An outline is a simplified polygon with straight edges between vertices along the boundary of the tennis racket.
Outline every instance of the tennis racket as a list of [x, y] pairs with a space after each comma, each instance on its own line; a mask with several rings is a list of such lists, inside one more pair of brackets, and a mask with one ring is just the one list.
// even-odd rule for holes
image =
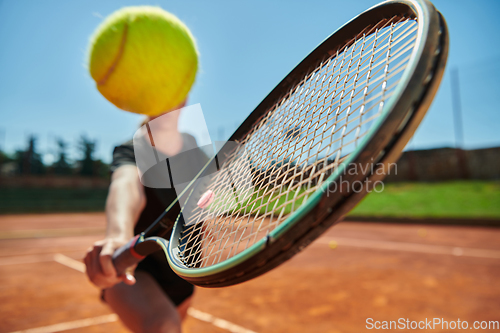
[[[221, 287], [240, 283], [265, 273], [298, 253], [351, 210], [389, 172], [426, 113], [441, 81], [448, 53], [448, 35], [445, 20], [428, 0], [395, 0], [384, 2], [369, 9], [347, 23], [318, 46], [284, 78], [243, 122], [217, 156], [217, 172], [205, 172], [192, 181], [178, 197], [184, 203], [175, 223], [161, 216], [144, 232], [114, 253], [114, 263], [119, 274], [155, 250], [163, 249], [171, 267], [179, 276], [196, 285], [207, 287]], [[174, 225], [169, 240], [162, 238]], [[203, 208], [195, 204], [201, 199], [204, 203]]]

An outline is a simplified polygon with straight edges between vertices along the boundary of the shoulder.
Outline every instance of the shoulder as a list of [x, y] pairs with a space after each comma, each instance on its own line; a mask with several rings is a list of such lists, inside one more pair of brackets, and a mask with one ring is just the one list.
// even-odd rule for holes
[[128, 164], [136, 165], [135, 155], [134, 152], [133, 141], [129, 140], [120, 145], [116, 146], [113, 151], [112, 163], [110, 168], [112, 173], [120, 166]]
[[197, 148], [197, 142], [195, 138], [191, 135], [186, 133], [181, 133], [183, 141], [183, 149], [184, 151], [192, 149]]
[[133, 151], [133, 140], [129, 140], [117, 146], [115, 146], [114, 151], [114, 152], [129, 151]]

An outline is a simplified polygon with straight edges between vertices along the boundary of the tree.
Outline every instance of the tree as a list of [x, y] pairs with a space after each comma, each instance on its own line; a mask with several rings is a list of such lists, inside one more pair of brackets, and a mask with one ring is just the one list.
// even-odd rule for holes
[[14, 158], [16, 162], [18, 171], [21, 174], [44, 174], [46, 170], [45, 166], [42, 161], [41, 154], [37, 153], [36, 144], [37, 139], [34, 135], [30, 135], [28, 142], [28, 148], [24, 151], [20, 150], [16, 151], [15, 158]]
[[94, 162], [93, 155], [95, 151], [96, 143], [95, 141], [92, 141], [84, 135], [82, 135], [79, 142], [79, 148], [83, 155], [83, 159], [80, 162], [80, 174], [86, 176], [92, 176], [95, 174], [94, 169]]
[[68, 162], [67, 159], [67, 155], [66, 151], [68, 146], [66, 142], [61, 138], [59, 138], [56, 140], [58, 147], [58, 159], [53, 165], [54, 173], [58, 175], [67, 175], [71, 173], [71, 166]]
[[106, 163], [99, 159], [98, 158], [95, 162], [94, 160], [94, 165], [95, 175], [101, 178], [104, 178], [109, 179], [110, 175], [110, 168], [109, 164]]
[[14, 161], [14, 160], [10, 155], [0, 150], [0, 174], [2, 174], [5, 172], [7, 172], [6, 168], [7, 166], [12, 164], [10, 163]]

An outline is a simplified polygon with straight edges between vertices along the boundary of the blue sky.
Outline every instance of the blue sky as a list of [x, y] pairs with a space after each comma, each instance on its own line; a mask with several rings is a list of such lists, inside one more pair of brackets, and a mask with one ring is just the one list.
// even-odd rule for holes
[[[176, 15], [188, 25], [197, 39], [201, 56], [201, 67], [188, 104], [200, 103], [212, 138], [228, 137], [236, 127], [286, 74], [319, 43], [348, 20], [379, 1], [350, 1], [181, 1], [45, 1], [3, 0], [0, 4], [0, 147], [9, 152], [25, 147], [27, 136], [32, 133], [38, 135], [40, 151], [47, 154], [56, 150], [55, 137], [64, 137], [73, 147], [82, 133], [98, 141], [97, 156], [109, 162], [113, 146], [132, 137], [142, 117], [117, 109], [99, 94], [86, 69], [85, 59], [89, 36], [104, 17], [123, 6], [147, 4], [160, 6]], [[465, 148], [500, 146], [500, 109], [500, 48], [497, 41], [500, 30], [500, 21], [497, 16], [500, 1], [435, 0], [434, 5], [445, 15], [450, 31], [450, 52], [447, 70], [438, 94], [422, 125], [410, 143], [411, 148], [454, 146], [454, 138], [451, 99], [450, 68], [459, 68], [464, 126]]]

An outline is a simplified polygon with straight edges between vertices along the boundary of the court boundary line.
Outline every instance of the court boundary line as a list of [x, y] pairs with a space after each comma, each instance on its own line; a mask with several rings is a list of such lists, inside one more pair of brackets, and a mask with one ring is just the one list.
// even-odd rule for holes
[[191, 307], [187, 312], [190, 316], [194, 318], [211, 324], [219, 328], [224, 329], [230, 332], [235, 333], [256, 333], [256, 332], [232, 323], [223, 319], [218, 318], [210, 314], [203, 312]]
[[[194, 318], [211, 324], [219, 328], [223, 329], [232, 333], [257, 333], [254, 331], [250, 330], [238, 325], [212, 315], [201, 311], [191, 307], [189, 307], [187, 314]], [[80, 272], [85, 273], [86, 268], [84, 263], [59, 253], [53, 255], [53, 260], [60, 264], [73, 269]], [[19, 331], [17, 332], [11, 332], [14, 333], [48, 333], [52, 331]], [[115, 321], [119, 318], [115, 315], [116, 317]], [[53, 332], [59, 332], [58, 330]]]
[[86, 268], [84, 263], [69, 257], [60, 253], [57, 253], [53, 255], [53, 260], [57, 262], [58, 263], [78, 271], [82, 273], [86, 273]]
[[66, 331], [68, 330], [82, 328], [102, 324], [114, 322], [118, 321], [118, 316], [115, 314], [110, 314], [101, 316], [83, 319], [67, 322], [60, 323], [51, 325], [34, 328], [12, 332], [10, 333], [53, 333]]
[[434, 254], [440, 254], [458, 256], [463, 256], [479, 258], [500, 259], [500, 251], [496, 250], [469, 248], [428, 244], [404, 242], [396, 242], [349, 238], [337, 237], [321, 237], [315, 242], [321, 244], [329, 244], [336, 241], [341, 246], [347, 246], [364, 248], [399, 251]]
[[[0, 266], [14, 265], [23, 264], [32, 264], [37, 263], [50, 262], [54, 261], [54, 252], [46, 252], [48, 253], [34, 254], [8, 255], [4, 256], [0, 256]], [[81, 254], [83, 250], [77, 250], [73, 251], [65, 251], [65, 253], [76, 253]]]
[[67, 237], [92, 236], [97, 235], [101, 235], [105, 232], [105, 228], [97, 227], [92, 228], [69, 228], [35, 229], [7, 230], [0, 231], [0, 240], [34, 239], [46, 238]]

